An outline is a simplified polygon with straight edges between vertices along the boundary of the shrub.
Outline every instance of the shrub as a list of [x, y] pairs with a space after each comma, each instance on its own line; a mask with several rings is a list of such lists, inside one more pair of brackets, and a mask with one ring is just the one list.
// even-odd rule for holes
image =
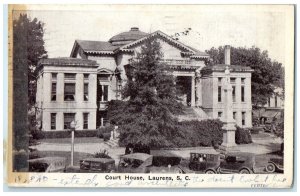
[[235, 136], [235, 142], [238, 144], [247, 144], [252, 143], [252, 139], [251, 134], [249, 129], [244, 129], [237, 126], [237, 128]]
[[97, 137], [101, 138], [105, 138], [104, 137], [105, 134], [107, 138], [108, 133], [110, 137], [111, 133], [111, 131], [115, 130], [114, 129], [114, 126], [113, 125], [109, 125], [111, 126], [100, 127], [97, 132]]
[[108, 141], [110, 139], [111, 135], [111, 133], [103, 133], [103, 139], [104, 141]]
[[[71, 137], [71, 131], [67, 130], [62, 130], [64, 131], [37, 131], [33, 133], [32, 134], [33, 139], [39, 139], [50, 138], [48, 139], [57, 138], [67, 138]], [[76, 130], [74, 136], [77, 137], [96, 137], [98, 132], [98, 130]]]
[[219, 120], [214, 120], [208, 119], [210, 120], [205, 120], [199, 121], [195, 120], [191, 121], [186, 121], [178, 122], [177, 129], [177, 133], [178, 133], [173, 139], [172, 144], [173, 142], [173, 147], [183, 147], [204, 146], [216, 146], [222, 143], [222, 139], [223, 133], [222, 129], [223, 123]]
[[101, 150], [98, 152], [94, 153], [93, 157], [96, 158], [106, 158], [113, 159], [108, 155], [108, 151], [104, 149], [105, 150]]

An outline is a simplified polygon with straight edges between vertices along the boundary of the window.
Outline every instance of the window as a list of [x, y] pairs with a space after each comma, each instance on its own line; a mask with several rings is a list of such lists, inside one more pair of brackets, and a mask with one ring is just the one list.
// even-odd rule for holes
[[218, 102], [221, 102], [222, 100], [222, 90], [221, 86], [218, 86]]
[[268, 99], [268, 107], [270, 107], [270, 96]]
[[65, 80], [75, 80], [76, 78], [76, 74], [74, 73], [65, 73], [64, 76]]
[[234, 86], [232, 86], [232, 101], [235, 102], [236, 102], [236, 87]]
[[75, 83], [65, 83], [64, 90], [64, 100], [67, 101], [74, 101], [75, 99]]
[[52, 113], [50, 114], [51, 116], [51, 130], [55, 130], [56, 128], [56, 113]]
[[220, 84], [222, 81], [222, 77], [218, 77], [218, 83]]
[[277, 100], [278, 101], [276, 94], [275, 97], [275, 107], [279, 107], [278, 106]]
[[108, 85], [100, 85], [100, 89], [101, 91], [100, 94], [101, 92], [100, 101], [108, 101]]
[[51, 89], [51, 101], [56, 101], [56, 89], [57, 87], [56, 82], [52, 82]]
[[56, 96], [57, 86], [56, 88], [57, 84], [56, 86], [57, 78], [57, 73], [52, 73], [51, 76], [52, 83], [51, 84], [51, 101], [56, 101]]
[[233, 112], [233, 119], [236, 120], [236, 112]]
[[74, 119], [75, 121], [75, 113], [64, 113], [64, 129], [70, 129], [70, 124]]
[[245, 87], [243, 86], [241, 86], [241, 101], [244, 102], [245, 102]]
[[244, 127], [245, 123], [245, 114], [247, 113], [243, 112], [242, 113], [242, 124]]
[[245, 78], [241, 78], [241, 83], [244, 84], [245, 84]]
[[57, 80], [57, 73], [52, 73], [51, 76], [52, 76], [52, 80]]
[[86, 81], [87, 80], [88, 82], [89, 78], [89, 74], [84, 74], [84, 80]]
[[74, 101], [75, 99], [75, 84], [76, 80], [75, 82], [76, 74], [74, 73], [65, 73], [64, 76], [65, 83], [64, 84], [64, 100], [67, 101]]
[[83, 113], [83, 129], [88, 129], [88, 119], [89, 113]]
[[222, 112], [218, 112], [218, 118], [221, 118], [222, 116]]
[[88, 93], [89, 83], [84, 83], [84, 101], [88, 101]]
[[237, 78], [230, 78], [230, 82], [233, 83], [235, 83], [236, 79]]

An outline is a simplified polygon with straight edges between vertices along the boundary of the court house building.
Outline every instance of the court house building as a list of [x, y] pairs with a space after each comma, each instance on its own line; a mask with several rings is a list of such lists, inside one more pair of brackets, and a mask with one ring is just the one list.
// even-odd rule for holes
[[76, 130], [82, 130], [95, 129], [105, 125], [107, 120], [107, 103], [111, 100], [122, 100], [121, 91], [129, 77], [130, 64], [140, 50], [142, 46], [148, 38], [155, 38], [160, 42], [163, 55], [162, 63], [168, 66], [169, 70], [176, 78], [176, 84], [180, 85], [180, 81], [187, 81], [188, 87], [184, 89], [182, 99], [183, 104], [193, 113], [192, 118], [200, 120], [218, 118], [222, 120], [225, 114], [226, 102], [224, 95], [224, 85], [229, 83], [232, 87], [232, 116], [238, 126], [247, 128], [252, 126], [251, 80], [251, 68], [237, 65], [230, 65], [230, 46], [225, 47], [225, 63], [211, 66], [205, 65], [205, 62], [210, 58], [208, 54], [186, 45], [174, 39], [161, 31], [156, 31], [152, 33], [145, 33], [135, 27], [126, 32], [120, 33], [112, 37], [107, 41], [75, 40], [70, 57], [58, 58], [41, 59], [37, 68], [38, 75], [36, 101], [39, 111], [37, 117], [41, 130], [46, 131], [64, 130], [69, 128], [71, 121], [76, 121]]

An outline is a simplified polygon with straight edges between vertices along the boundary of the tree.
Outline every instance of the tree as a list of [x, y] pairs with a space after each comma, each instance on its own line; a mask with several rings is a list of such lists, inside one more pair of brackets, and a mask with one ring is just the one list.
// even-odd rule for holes
[[[256, 106], [261, 106], [266, 104], [269, 98], [274, 94], [274, 90], [276, 86], [284, 87], [284, 70], [281, 63], [276, 61], [272, 61], [269, 57], [267, 51], [262, 51], [258, 48], [254, 46], [250, 48], [240, 47], [236, 48], [231, 46], [231, 65], [240, 65], [247, 66], [251, 67], [254, 71], [252, 74], [252, 80], [251, 84], [252, 94], [252, 103]], [[224, 47], [220, 46], [218, 49], [213, 47], [205, 52], [211, 56], [211, 60], [208, 65], [220, 64], [224, 64]]]
[[34, 106], [35, 102], [36, 90], [36, 75], [35, 70], [39, 60], [42, 58], [47, 58], [47, 52], [45, 49], [44, 44], [45, 44], [43, 36], [44, 36], [44, 23], [35, 18], [32, 20], [28, 18], [27, 14], [20, 14], [19, 18], [13, 21], [13, 34], [14, 62], [19, 61], [23, 61], [23, 64], [27, 66], [28, 80], [28, 102], [29, 106]]
[[47, 53], [44, 47], [44, 42], [43, 38], [44, 32], [43, 23], [39, 21], [35, 17], [32, 21], [26, 14], [20, 14], [19, 18], [13, 21], [13, 145], [14, 149], [19, 150], [21, 149], [28, 150], [28, 128], [30, 131], [35, 128], [35, 123], [33, 119], [35, 119], [32, 114], [32, 107], [33, 109], [35, 104], [36, 82], [36, 78], [35, 69], [40, 58], [47, 58]]
[[108, 116], [111, 122], [120, 126], [120, 143], [124, 145], [130, 144], [136, 144], [147, 145], [152, 148], [158, 148], [162, 146], [166, 146], [171, 145], [172, 139], [176, 134], [176, 130], [175, 126], [177, 121], [174, 115], [179, 113], [182, 109], [182, 105], [178, 101], [174, 79], [169, 73], [166, 66], [159, 61], [162, 57], [160, 43], [153, 38], [146, 40], [145, 45], [141, 47], [141, 52], [137, 54], [136, 58], [131, 65], [133, 68], [127, 83], [123, 91], [123, 98], [129, 101], [112, 101], [109, 106], [108, 111]]

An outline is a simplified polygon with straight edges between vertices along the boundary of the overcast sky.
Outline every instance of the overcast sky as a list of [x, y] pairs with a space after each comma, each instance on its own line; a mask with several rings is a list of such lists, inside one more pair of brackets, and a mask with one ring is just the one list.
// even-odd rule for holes
[[69, 56], [75, 39], [104, 41], [108, 41], [111, 37], [117, 34], [128, 30], [132, 27], [139, 27], [140, 30], [146, 32], [152, 32], [160, 30], [170, 35], [183, 31], [187, 28], [193, 28], [188, 36], [180, 37], [180, 41], [191, 46], [203, 51], [212, 47], [216, 47], [227, 44], [236, 47], [250, 47], [254, 45], [264, 50], [268, 50], [270, 57], [274, 60], [284, 63], [285, 61], [286, 34], [287, 30], [286, 19], [286, 13], [284, 7], [274, 6], [199, 6], [194, 5], [166, 6], [157, 6], [153, 5], [143, 6], [108, 5], [104, 6], [48, 7], [41, 7], [35, 6], [27, 7], [29, 16], [32, 18], [36, 17], [45, 23], [45, 34], [44, 36], [49, 57], [62, 57]]

